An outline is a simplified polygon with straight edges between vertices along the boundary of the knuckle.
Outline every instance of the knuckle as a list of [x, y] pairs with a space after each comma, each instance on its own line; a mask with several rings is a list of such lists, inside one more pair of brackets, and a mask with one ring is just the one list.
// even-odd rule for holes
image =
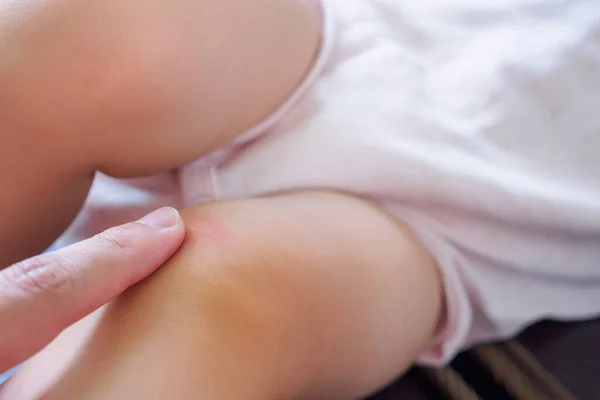
[[96, 236], [95, 240], [103, 247], [107, 248], [110, 252], [115, 250], [121, 252], [132, 253], [135, 248], [131, 235], [128, 235], [123, 228], [119, 227], [115, 227], [117, 228], [112, 228]]
[[64, 261], [52, 255], [43, 255], [26, 260], [13, 265], [5, 270], [0, 274], [5, 281], [10, 285], [24, 292], [37, 294], [44, 293], [60, 292], [67, 290], [72, 290], [74, 286], [74, 282], [69, 272], [70, 268], [66, 265]]

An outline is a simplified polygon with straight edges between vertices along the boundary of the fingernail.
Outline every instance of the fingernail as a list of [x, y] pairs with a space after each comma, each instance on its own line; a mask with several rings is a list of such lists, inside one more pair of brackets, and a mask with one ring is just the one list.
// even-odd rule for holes
[[180, 217], [178, 211], [173, 208], [169, 207], [165, 207], [151, 213], [139, 220], [141, 223], [155, 227], [160, 228], [170, 228], [175, 226], [178, 224]]

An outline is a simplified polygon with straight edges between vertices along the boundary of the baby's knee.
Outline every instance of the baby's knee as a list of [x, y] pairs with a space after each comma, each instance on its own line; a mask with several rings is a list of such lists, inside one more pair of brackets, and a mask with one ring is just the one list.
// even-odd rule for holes
[[279, 275], [286, 270], [278, 264], [285, 261], [278, 259], [278, 246], [258, 228], [249, 224], [245, 215], [245, 210], [238, 210], [239, 201], [233, 204], [215, 204], [197, 207], [183, 211], [182, 216], [187, 227], [186, 240], [174, 257], [145, 284], [140, 288], [143, 292], [157, 289], [167, 297], [176, 298], [179, 309], [184, 311], [182, 317], [217, 313], [226, 316], [240, 318], [240, 326], [261, 328], [262, 323], [268, 324], [272, 319], [273, 305], [277, 304], [278, 291], [285, 290], [287, 280]]

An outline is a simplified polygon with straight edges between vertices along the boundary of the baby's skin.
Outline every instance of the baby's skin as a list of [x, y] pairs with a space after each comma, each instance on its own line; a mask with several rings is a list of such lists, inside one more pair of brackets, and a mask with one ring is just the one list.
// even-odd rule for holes
[[[407, 227], [365, 201], [347, 195], [324, 192], [301, 192], [190, 207], [181, 212], [188, 228], [186, 241], [178, 253], [158, 272], [110, 304], [71, 327], [34, 358], [0, 391], [0, 399], [321, 399], [350, 399], [364, 396], [392, 380], [410, 366], [443, 319], [441, 285], [435, 265]], [[37, 1], [5, 0], [0, 5], [0, 182], [0, 268], [44, 250], [64, 231], [81, 207], [97, 170], [117, 178], [145, 176], [179, 167], [226, 144], [277, 108], [304, 78], [319, 47], [319, 16], [311, 2], [296, 0], [170, 0], [47, 0]], [[106, 246], [129, 246], [117, 237]]]

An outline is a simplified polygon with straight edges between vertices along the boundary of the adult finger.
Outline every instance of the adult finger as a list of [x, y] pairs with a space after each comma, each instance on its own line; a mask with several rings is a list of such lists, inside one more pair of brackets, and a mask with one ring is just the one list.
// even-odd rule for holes
[[132, 285], [145, 278], [167, 261], [182, 243], [184, 236], [184, 225], [177, 211], [171, 208], [163, 208], [135, 222], [111, 229], [88, 240], [16, 264], [0, 272], [0, 371], [8, 369], [34, 354], [56, 337], [63, 329], [107, 303]]

